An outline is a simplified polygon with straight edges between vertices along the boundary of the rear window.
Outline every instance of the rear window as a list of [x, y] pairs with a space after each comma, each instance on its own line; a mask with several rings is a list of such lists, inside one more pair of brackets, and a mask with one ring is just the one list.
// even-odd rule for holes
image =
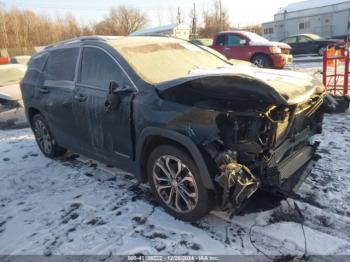
[[46, 65], [45, 71], [47, 75], [47, 80], [60, 81], [74, 81], [75, 71], [76, 65], [79, 52], [79, 48], [65, 48], [67, 49], [62, 49], [51, 51]]

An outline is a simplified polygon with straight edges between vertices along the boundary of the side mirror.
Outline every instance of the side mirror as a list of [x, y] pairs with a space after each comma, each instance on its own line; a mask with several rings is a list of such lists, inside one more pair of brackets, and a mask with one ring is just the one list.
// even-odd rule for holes
[[247, 45], [248, 43], [249, 42], [245, 39], [241, 39], [240, 41], [240, 45]]
[[109, 87], [109, 93], [110, 95], [115, 94], [126, 94], [134, 92], [134, 88], [133, 88], [130, 86], [129, 85], [121, 86], [116, 82], [115, 81], [111, 81]]

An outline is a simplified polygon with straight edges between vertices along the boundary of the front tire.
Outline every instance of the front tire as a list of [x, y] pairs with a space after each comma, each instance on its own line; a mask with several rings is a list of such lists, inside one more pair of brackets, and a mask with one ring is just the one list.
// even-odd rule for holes
[[33, 118], [31, 122], [32, 127], [36, 141], [39, 147], [39, 148], [44, 155], [49, 158], [54, 158], [64, 154], [66, 150], [58, 145], [55, 140], [44, 117], [40, 114], [36, 114]]
[[212, 204], [211, 192], [207, 189], [203, 185], [199, 171], [191, 157], [185, 152], [174, 146], [158, 146], [151, 154], [148, 160], [147, 168], [148, 180], [150, 184], [152, 192], [157, 200], [167, 212], [177, 218], [185, 221], [192, 222], [197, 220], [209, 213], [212, 208]]
[[271, 68], [271, 62], [269, 58], [265, 55], [255, 55], [252, 59], [251, 63], [252, 62], [255, 65], [260, 68]]

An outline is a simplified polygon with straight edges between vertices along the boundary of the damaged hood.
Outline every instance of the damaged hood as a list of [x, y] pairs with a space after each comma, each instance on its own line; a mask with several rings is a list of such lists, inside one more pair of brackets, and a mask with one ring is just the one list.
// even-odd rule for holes
[[204, 89], [215, 97], [219, 97], [230, 100], [241, 99], [245, 100], [253, 99], [275, 104], [290, 105], [306, 102], [313, 94], [324, 92], [324, 87], [320, 80], [313, 76], [302, 73], [284, 70], [261, 69], [252, 67], [242, 66], [230, 66], [230, 67], [211, 69], [196, 69], [189, 72], [188, 76], [161, 83], [156, 86], [160, 93], [165, 92], [180, 85], [189, 85], [195, 88]]

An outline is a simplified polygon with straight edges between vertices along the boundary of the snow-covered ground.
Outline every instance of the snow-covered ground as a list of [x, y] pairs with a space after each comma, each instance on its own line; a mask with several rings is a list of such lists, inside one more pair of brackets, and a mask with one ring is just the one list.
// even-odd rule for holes
[[[225, 212], [214, 212], [196, 223], [190, 224], [177, 220], [165, 213], [163, 209], [157, 205], [146, 186], [138, 185], [131, 175], [113, 169], [71, 153], [57, 160], [47, 159], [40, 153], [30, 129], [0, 131], [0, 254], [64, 254], [68, 255], [95, 254], [107, 255], [112, 254], [216, 254], [260, 254], [256, 248], [269, 255], [293, 255], [302, 256], [305, 251], [303, 231], [292, 199], [282, 200], [265, 193], [259, 193], [247, 208], [244, 214], [230, 218]], [[322, 157], [298, 192], [302, 197], [296, 202], [305, 218], [304, 227], [306, 241], [307, 255], [315, 254], [322, 255], [343, 254], [350, 255], [350, 112], [325, 117], [323, 134], [315, 138], [321, 142], [319, 153]]]

